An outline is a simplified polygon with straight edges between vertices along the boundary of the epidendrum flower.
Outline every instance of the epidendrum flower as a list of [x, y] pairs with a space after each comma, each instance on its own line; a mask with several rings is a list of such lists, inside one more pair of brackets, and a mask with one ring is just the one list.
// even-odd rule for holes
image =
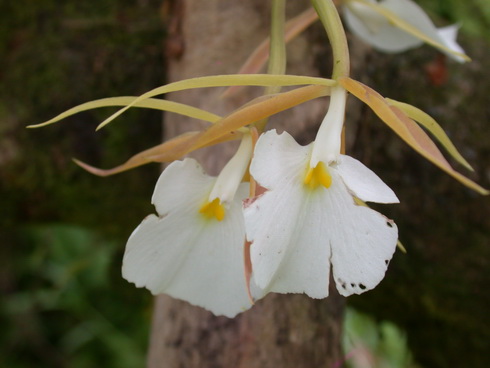
[[[251, 307], [253, 298], [257, 300], [269, 292], [304, 293], [315, 298], [328, 297], [331, 274], [340, 294], [347, 296], [374, 288], [383, 278], [396, 247], [398, 232], [395, 223], [369, 207], [363, 202], [398, 203], [396, 195], [377, 175], [354, 158], [341, 154], [341, 137], [348, 91], [364, 102], [407, 143], [423, 156], [467, 186], [485, 195], [489, 192], [454, 170], [416, 121], [432, 133], [457, 161], [470, 168], [440, 127], [431, 117], [411, 105], [384, 98], [371, 88], [349, 78], [349, 53], [342, 25], [332, 0], [311, 0], [325, 27], [333, 48], [334, 68], [331, 79], [283, 75], [285, 64], [284, 39], [290, 39], [317, 18], [307, 13], [290, 22], [283, 33], [280, 18], [273, 23], [270, 46], [274, 75], [223, 75], [192, 78], [158, 87], [138, 97], [127, 96], [97, 100], [77, 106], [38, 126], [48, 125], [77, 112], [108, 106], [124, 106], [97, 127], [102, 128], [131, 107], [142, 107], [172, 112], [213, 123], [203, 131], [186, 132], [168, 141], [137, 154], [121, 165], [109, 170], [98, 169], [77, 161], [80, 166], [97, 175], [111, 175], [151, 162], [173, 162], [162, 173], [156, 185], [152, 200], [158, 214], [146, 217], [128, 239], [121, 272], [127, 280], [156, 294], [164, 293], [210, 310], [215, 314], [231, 317]], [[373, 46], [385, 51], [398, 52], [427, 42], [459, 60], [468, 58], [456, 42], [457, 26], [437, 30], [423, 11], [411, 0], [343, 0], [345, 15], [351, 30]], [[314, 142], [302, 147], [287, 133], [266, 132], [258, 139], [249, 172], [266, 192], [248, 200], [250, 184], [242, 182], [252, 155], [251, 131], [263, 130], [262, 122], [270, 116], [307, 101], [331, 94], [330, 106]], [[153, 98], [161, 94], [198, 88], [239, 85], [272, 87], [306, 85], [297, 89], [250, 101], [224, 117], [187, 105]], [[175, 161], [194, 150], [240, 137], [242, 141], [235, 155], [217, 177], [208, 176], [194, 159]], [[252, 70], [258, 71], [267, 58], [262, 51], [251, 58]]]
[[[371, 0], [358, 1], [354, 0], [346, 0], [343, 11], [348, 28], [357, 36], [380, 51], [387, 52], [401, 52], [422, 45], [424, 41], [433, 41], [445, 47], [446, 54], [456, 60], [462, 62], [466, 60], [462, 57], [465, 53], [456, 41], [458, 26], [453, 25], [437, 29], [423, 9], [411, 0], [383, 0], [379, 1]], [[412, 27], [412, 33], [400, 23], [395, 22], [387, 17], [391, 15]]]
[[359, 294], [376, 286], [383, 277], [396, 247], [398, 233], [396, 225], [381, 214], [363, 205], [362, 201], [385, 203], [397, 203], [398, 199], [391, 189], [375, 174], [356, 159], [340, 154], [342, 128], [345, 108], [346, 92], [343, 88], [337, 87], [332, 89], [330, 107], [315, 141], [307, 146], [301, 146], [287, 133], [278, 134], [273, 130], [265, 133], [258, 140], [251, 165], [250, 172], [258, 183], [265, 188], [266, 192], [246, 205], [244, 212], [248, 240], [252, 242], [250, 251], [254, 279], [258, 287], [268, 292], [289, 293], [304, 293], [314, 298], [328, 297], [330, 271], [332, 266], [332, 273], [339, 293], [345, 296]]
[[[242, 209], [242, 200], [248, 196], [249, 183], [240, 183], [250, 161], [252, 150], [252, 139], [247, 133], [244, 137], [236, 154], [228, 163], [217, 178], [206, 175], [199, 164], [193, 159], [172, 162], [162, 173], [156, 185], [152, 200], [158, 214], [148, 216], [136, 229], [129, 238], [123, 260], [123, 277], [141, 287], [146, 287], [154, 294], [164, 293], [210, 310], [215, 314], [231, 317], [249, 308], [252, 304], [247, 294], [243, 260], [243, 250], [245, 231]], [[252, 287], [256, 297], [258, 291]]]

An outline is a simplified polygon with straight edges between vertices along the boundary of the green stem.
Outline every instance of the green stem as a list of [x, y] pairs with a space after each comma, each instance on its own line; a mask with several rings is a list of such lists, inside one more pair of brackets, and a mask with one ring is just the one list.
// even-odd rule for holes
[[[284, 37], [285, 27], [285, 0], [272, 0], [271, 19], [270, 42], [270, 53], [267, 74], [284, 74], [286, 70], [286, 50]], [[280, 91], [280, 87], [268, 87], [266, 94], [278, 93]]]
[[[285, 0], [272, 0], [271, 15], [270, 44], [269, 57], [267, 73], [270, 74], [285, 74], [286, 68], [286, 45], [284, 36], [285, 32]], [[271, 86], [266, 88], [264, 94], [266, 95], [280, 93], [281, 87], [279, 86]], [[269, 119], [264, 119], [256, 123], [257, 130], [262, 133]]]
[[348, 77], [350, 68], [349, 50], [345, 33], [339, 14], [335, 5], [332, 0], [311, 0], [312, 4], [325, 28], [333, 51], [333, 66], [332, 79], [336, 79], [340, 77]]

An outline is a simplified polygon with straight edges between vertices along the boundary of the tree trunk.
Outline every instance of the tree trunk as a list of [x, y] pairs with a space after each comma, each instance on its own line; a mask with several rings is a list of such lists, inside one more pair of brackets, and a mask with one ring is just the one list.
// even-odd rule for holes
[[[253, 308], [232, 319], [214, 316], [209, 312], [163, 295], [156, 298], [148, 361], [148, 367], [242, 367], [246, 368], [263, 367], [330, 367], [341, 361], [340, 337], [344, 301], [332, 287], [329, 298], [324, 300], [314, 300], [302, 295], [282, 295], [272, 294], [257, 302]], [[237, 0], [187, 0], [173, 2], [170, 19], [168, 46], [168, 82], [197, 76], [235, 73], [253, 50], [268, 34], [270, 5], [268, 1], [258, 0], [241, 1]], [[288, 46], [288, 72], [292, 74], [320, 75], [316, 67], [314, 51], [322, 53], [322, 63], [330, 64], [330, 58], [326, 52], [326, 39], [321, 29], [316, 29], [297, 39]], [[311, 141], [326, 109], [326, 100], [317, 100], [283, 113], [271, 120], [271, 126], [291, 132], [302, 144]], [[182, 102], [224, 115], [244, 103], [254, 95], [262, 93], [256, 88], [250, 88], [229, 99], [219, 99], [223, 89], [201, 89], [171, 94], [168, 99]], [[210, 174], [216, 175], [234, 151], [236, 145], [230, 144], [202, 150], [195, 155]], [[180, 116], [168, 115], [165, 119], [166, 139], [184, 131], [198, 128], [198, 124]], [[288, 9], [288, 14], [295, 15], [308, 6], [308, 2], [293, 2]], [[318, 48], [317, 34], [324, 44]]]

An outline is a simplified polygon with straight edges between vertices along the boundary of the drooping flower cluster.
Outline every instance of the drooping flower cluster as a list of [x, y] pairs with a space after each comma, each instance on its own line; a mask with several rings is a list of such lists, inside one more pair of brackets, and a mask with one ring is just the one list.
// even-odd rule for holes
[[244, 263], [245, 239], [251, 243], [250, 252], [253, 273], [250, 281], [253, 298], [258, 299], [268, 292], [289, 293], [305, 293], [314, 298], [324, 298], [328, 296], [329, 279], [331, 270], [339, 293], [345, 296], [359, 294], [376, 286], [384, 275], [397, 244], [397, 229], [395, 224], [380, 214], [360, 204], [358, 200], [385, 203], [397, 203], [397, 197], [375, 174], [355, 159], [340, 154], [340, 142], [347, 91], [337, 86], [332, 92], [330, 107], [315, 142], [305, 147], [299, 146], [289, 134], [270, 131], [259, 137], [249, 172], [267, 192], [246, 202], [242, 212], [242, 202], [247, 196], [247, 185], [240, 183], [251, 156], [251, 138], [245, 135], [236, 154], [225, 167], [217, 179], [205, 175], [194, 160], [188, 159], [172, 163], [162, 174], [156, 186], [153, 201], [159, 216], [148, 216], [131, 236], [128, 242], [123, 263], [123, 276], [138, 286], [145, 286], [155, 294], [165, 293], [211, 310], [215, 313], [232, 317], [252, 305], [247, 296]]
[[[76, 161], [80, 166], [97, 175], [111, 175], [150, 162], [171, 162], [159, 178], [152, 198], [157, 214], [148, 216], [134, 231], [127, 242], [122, 269], [123, 277], [140, 287], [145, 287], [155, 294], [165, 293], [209, 310], [216, 314], [231, 317], [251, 307], [254, 301], [270, 293], [304, 293], [313, 298], [328, 297], [331, 276], [340, 295], [359, 294], [374, 288], [383, 278], [397, 245], [398, 231], [394, 222], [368, 207], [365, 202], [398, 203], [396, 195], [377, 175], [357, 160], [344, 154], [341, 141], [348, 92], [363, 101], [403, 140], [424, 157], [471, 189], [485, 195], [488, 191], [453, 169], [421, 126], [427, 129], [457, 162], [471, 169], [439, 125], [427, 114], [411, 105], [385, 98], [366, 85], [349, 78], [349, 56], [346, 37], [334, 3], [330, 0], [311, 0], [331, 42], [335, 62], [331, 79], [284, 75], [278, 74], [223, 75], [189, 79], [159, 87], [138, 97], [122, 97], [97, 100], [76, 107], [39, 126], [47, 125], [80, 111], [106, 106], [125, 106], [100, 124], [101, 128], [132, 106], [175, 112], [212, 123], [206, 130], [188, 132], [138, 154], [116, 168], [101, 170]], [[426, 41], [459, 60], [467, 57], [455, 42], [456, 28], [437, 29], [421, 9], [410, 0], [342, 0], [345, 17], [353, 32], [379, 49], [396, 53]], [[195, 88], [239, 85], [272, 86], [272, 96], [250, 101], [224, 117], [186, 105], [154, 98], [161, 94]], [[264, 131], [263, 119], [312, 99], [329, 95], [329, 108], [313, 143], [302, 147], [286, 132]], [[194, 150], [234, 139], [242, 139], [238, 150], [216, 178], [207, 175], [195, 159], [180, 159]], [[275, 57], [283, 51], [285, 29], [280, 29], [270, 41]], [[315, 17], [299, 17], [290, 26], [289, 35], [298, 27], [304, 29]], [[306, 85], [280, 94], [279, 87]], [[254, 183], [242, 182], [251, 177]], [[255, 192], [256, 183], [261, 190]]]

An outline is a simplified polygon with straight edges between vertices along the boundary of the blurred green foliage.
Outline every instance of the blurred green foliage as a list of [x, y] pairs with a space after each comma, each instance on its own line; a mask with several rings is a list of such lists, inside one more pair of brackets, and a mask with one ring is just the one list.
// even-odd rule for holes
[[388, 368], [414, 368], [418, 367], [414, 362], [412, 355], [408, 347], [406, 333], [394, 324], [386, 320], [378, 322], [372, 317], [348, 306], [345, 315], [343, 330], [343, 347], [346, 366], [350, 368], [365, 367]]
[[483, 37], [490, 41], [490, 33], [487, 31], [490, 27], [490, 2], [487, 0], [468, 0], [464, 1], [458, 0], [421, 0], [416, 2], [418, 3], [433, 16], [442, 18], [451, 23], [456, 23], [460, 25], [462, 33], [472, 37]]
[[164, 83], [163, 43], [165, 35], [161, 15], [162, 1], [123, 1], [103, 0], [95, 2], [51, 1], [0, 1], [0, 169], [0, 290], [2, 303], [0, 307], [0, 366], [12, 368], [33, 367], [136, 367], [144, 365], [150, 322], [151, 295], [121, 279], [120, 268], [126, 239], [142, 218], [153, 210], [149, 200], [160, 167], [155, 165], [106, 179], [92, 176], [72, 163], [71, 157], [76, 157], [96, 166], [109, 167], [119, 164], [137, 152], [159, 143], [161, 134], [161, 113], [140, 110], [130, 112], [112, 126], [99, 133], [94, 132], [96, 125], [114, 109], [104, 109], [83, 113], [48, 128], [27, 131], [26, 125], [42, 122], [75, 105], [97, 98], [122, 95], [137, 95]]
[[135, 299], [127, 285], [114, 271], [120, 267], [119, 243], [105, 240], [92, 231], [80, 227], [61, 224], [45, 224], [24, 227], [18, 243], [24, 253], [23, 257], [13, 257], [8, 267], [17, 273], [17, 282], [20, 287], [11, 291], [1, 307], [2, 333], [1, 346], [9, 352], [0, 355], [0, 367], [22, 367], [39, 366], [62, 367], [87, 367], [97, 365], [127, 368], [143, 366], [146, 347], [149, 310], [144, 314], [136, 312], [146, 309], [148, 298]]

